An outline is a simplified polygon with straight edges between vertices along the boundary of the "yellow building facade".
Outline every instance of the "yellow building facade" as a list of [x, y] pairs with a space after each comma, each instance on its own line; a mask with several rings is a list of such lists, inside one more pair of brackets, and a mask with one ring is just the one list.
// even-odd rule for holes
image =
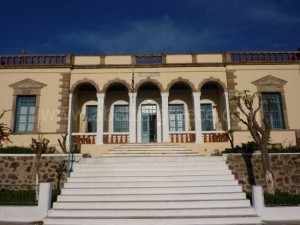
[[298, 101], [300, 94], [300, 52], [227, 52], [218, 54], [155, 54], [133, 55], [28, 55], [0, 56], [0, 83], [1, 97], [0, 108], [12, 110], [2, 120], [11, 127], [13, 145], [28, 146], [34, 136], [39, 132], [49, 139], [52, 146], [58, 146], [57, 140], [63, 134], [68, 134], [68, 143], [80, 144], [82, 152], [98, 155], [115, 146], [126, 143], [149, 143], [174, 142], [208, 155], [217, 149], [222, 150], [229, 146], [227, 131], [234, 130], [235, 145], [252, 140], [245, 126], [238, 122], [232, 113], [237, 109], [235, 104], [230, 100], [238, 91], [247, 90], [258, 93], [262, 96], [263, 102], [258, 119], [260, 120], [267, 109], [264, 105], [264, 99], [271, 97], [275, 101], [274, 112], [271, 119], [272, 126], [271, 143], [285, 146], [298, 144], [300, 125], [300, 105]]

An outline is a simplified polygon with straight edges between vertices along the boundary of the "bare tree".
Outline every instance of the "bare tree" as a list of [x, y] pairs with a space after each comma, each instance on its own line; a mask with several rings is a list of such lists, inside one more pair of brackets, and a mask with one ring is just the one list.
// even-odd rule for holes
[[[273, 175], [270, 168], [270, 157], [268, 151], [268, 145], [270, 137], [271, 127], [270, 118], [272, 114], [273, 108], [273, 103], [271, 99], [267, 99], [268, 111], [264, 116], [262, 120], [262, 124], [260, 125], [258, 124], [256, 116], [260, 109], [262, 105], [262, 101], [261, 96], [257, 93], [251, 94], [249, 90], [245, 90], [240, 92], [235, 96], [231, 99], [236, 103], [239, 110], [233, 113], [239, 120], [241, 122], [246, 125], [251, 134], [251, 135], [260, 148], [261, 152], [262, 163], [265, 179], [267, 191], [269, 193], [274, 194], [274, 180]], [[255, 108], [254, 104], [256, 98], [258, 101], [258, 106]]]
[[49, 140], [45, 138], [39, 133], [37, 138], [32, 138], [32, 142], [30, 145], [30, 147], [36, 156], [35, 164], [36, 172], [36, 182], [38, 185], [40, 178], [40, 174], [41, 160], [42, 154], [44, 154], [48, 152], [48, 148]]
[[231, 129], [227, 131], [227, 135], [230, 142], [231, 148], [233, 150], [235, 146], [234, 145], [234, 130]]
[[58, 142], [63, 153], [67, 154], [68, 152], [66, 145], [67, 134], [63, 134], [62, 136], [61, 134], [62, 140], [62, 142], [59, 138], [58, 141]]
[[[11, 130], [7, 125], [7, 124], [1, 122], [0, 125], [0, 148], [2, 148], [4, 144], [7, 144], [8, 142], [12, 143], [11, 139], [10, 141]], [[11, 111], [9, 110], [3, 110], [3, 111], [0, 116], [1, 121], [4, 116], [6, 112]]]

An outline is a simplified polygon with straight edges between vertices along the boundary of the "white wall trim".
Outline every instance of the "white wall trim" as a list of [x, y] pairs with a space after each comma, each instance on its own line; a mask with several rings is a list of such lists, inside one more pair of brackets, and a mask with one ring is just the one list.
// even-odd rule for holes
[[257, 213], [261, 218], [264, 221], [300, 221], [300, 216], [299, 211], [300, 213], [300, 208], [299, 206], [291, 207], [266, 207], [264, 203], [264, 201], [263, 190], [261, 186], [252, 186], [252, 201]]
[[1, 221], [6, 222], [29, 222], [40, 221], [44, 219], [47, 215], [47, 211], [51, 208], [52, 184], [50, 183], [40, 183], [39, 188], [39, 195], [38, 206], [0, 206], [0, 215]]

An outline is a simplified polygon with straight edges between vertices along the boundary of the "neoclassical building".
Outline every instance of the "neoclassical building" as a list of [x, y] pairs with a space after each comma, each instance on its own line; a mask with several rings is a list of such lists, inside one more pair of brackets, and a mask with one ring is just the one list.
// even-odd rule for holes
[[266, 99], [271, 97], [275, 103], [271, 121], [272, 125], [271, 144], [296, 145], [300, 135], [300, 104], [298, 104], [300, 95], [300, 52], [228, 52], [216, 54], [204, 54], [200, 53], [184, 54], [107, 55], [18, 55], [0, 56], [0, 87], [1, 95], [0, 108], [12, 110], [2, 120], [9, 125], [13, 131], [12, 140], [14, 145], [28, 146], [32, 137], [40, 133], [50, 140], [50, 145], [58, 146], [57, 140], [63, 134], [68, 134], [68, 143], [78, 144], [82, 151], [97, 155], [119, 144], [128, 143], [149, 143], [172, 142], [177, 143], [204, 154], [208, 154], [217, 149], [222, 150], [229, 146], [227, 131], [234, 130], [235, 144], [251, 141], [250, 133], [232, 114], [238, 107], [230, 100], [238, 91], [247, 90], [260, 93], [263, 101], [259, 116], [260, 118], [267, 112]]

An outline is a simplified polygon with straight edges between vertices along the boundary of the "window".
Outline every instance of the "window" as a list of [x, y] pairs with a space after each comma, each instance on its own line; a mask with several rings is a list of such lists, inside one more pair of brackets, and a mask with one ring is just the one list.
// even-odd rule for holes
[[266, 92], [262, 93], [262, 100], [263, 112], [265, 116], [269, 111], [267, 101], [268, 98], [272, 99], [273, 103], [273, 110], [272, 114], [270, 118], [272, 129], [284, 129], [285, 127], [283, 118], [282, 103], [281, 98], [281, 94], [278, 92]]
[[114, 105], [114, 110], [113, 127], [113, 131], [116, 132], [129, 132], [129, 106], [127, 105]]
[[172, 131], [185, 131], [185, 121], [184, 106], [183, 104], [177, 105], [169, 105], [169, 130]]
[[214, 130], [213, 119], [212, 104], [201, 104], [201, 115], [202, 131], [210, 131]]
[[36, 103], [36, 96], [17, 96], [17, 104], [16, 115], [15, 128], [15, 132], [20, 133], [29, 133], [34, 131], [35, 123]]
[[86, 115], [88, 123], [87, 132], [89, 132], [93, 133], [97, 132], [97, 105], [87, 105], [86, 108]]

